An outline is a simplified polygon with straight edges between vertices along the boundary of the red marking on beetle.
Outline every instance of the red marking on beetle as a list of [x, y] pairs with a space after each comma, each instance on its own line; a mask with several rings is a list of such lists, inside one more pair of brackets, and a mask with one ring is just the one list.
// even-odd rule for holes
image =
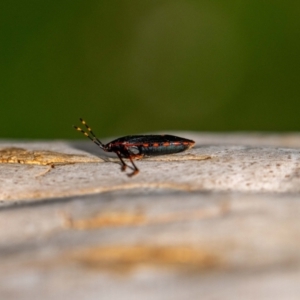
[[[84, 120], [80, 118], [81, 123], [87, 128], [87, 132], [76, 126], [73, 126], [76, 130], [81, 132], [100, 148], [107, 152], [115, 152], [121, 163], [121, 170], [125, 171], [128, 166], [133, 172], [126, 175], [131, 176], [138, 174], [139, 170], [134, 163], [132, 159], [140, 159], [144, 157], [178, 153], [194, 147], [195, 141], [171, 135], [135, 135], [122, 137], [112, 141], [110, 143], [104, 144], [99, 140]], [[132, 165], [130, 166], [124, 162], [123, 158], [129, 159]]]

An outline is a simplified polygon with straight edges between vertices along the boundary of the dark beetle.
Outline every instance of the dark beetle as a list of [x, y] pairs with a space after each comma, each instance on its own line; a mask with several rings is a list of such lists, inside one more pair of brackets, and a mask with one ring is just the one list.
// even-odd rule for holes
[[[76, 126], [72, 126], [77, 130], [81, 132], [103, 150], [107, 152], [112, 152], [116, 153], [120, 160], [122, 165], [121, 170], [124, 172], [127, 166], [133, 170], [133, 172], [127, 175], [130, 177], [137, 174], [139, 170], [134, 163], [132, 159], [139, 159], [146, 157], [161, 155], [178, 153], [184, 151], [193, 147], [195, 143], [193, 140], [191, 140], [171, 135], [134, 135], [122, 137], [114, 140], [110, 142], [105, 145], [97, 138], [90, 127], [86, 123], [81, 117], [80, 119], [81, 123], [86, 127], [89, 133]], [[129, 166], [124, 162], [123, 158], [128, 158], [131, 162], [133, 167]]]

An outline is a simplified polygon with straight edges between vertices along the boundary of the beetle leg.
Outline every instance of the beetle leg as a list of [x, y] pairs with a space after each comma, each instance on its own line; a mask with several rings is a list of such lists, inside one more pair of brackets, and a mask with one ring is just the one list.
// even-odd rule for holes
[[139, 173], [139, 169], [137, 167], [134, 163], [131, 155], [127, 158], [129, 158], [134, 168], [132, 173], [128, 174], [126, 175], [130, 177], [131, 177]]
[[126, 174], [130, 177], [131, 177], [139, 173], [139, 170], [135, 164], [134, 165], [133, 159], [134, 157], [141, 158], [141, 155], [137, 155], [132, 153], [126, 148], [124, 147], [123, 151], [122, 149], [122, 154], [131, 161], [132, 166], [130, 166], [124, 162], [123, 158], [122, 157], [120, 152], [118, 151], [115, 152], [120, 160], [122, 165], [121, 167], [121, 171], [125, 171], [126, 169], [126, 167], [128, 167], [133, 170], [133, 172], [128, 174]]
[[134, 165], [133, 158], [137, 157], [140, 158], [141, 156], [137, 154], [133, 154], [130, 150], [125, 147], [124, 147], [122, 151], [123, 155], [128, 159], [130, 160], [133, 167], [130, 166], [125, 163], [121, 156], [120, 152], [116, 152], [122, 163], [122, 167], [121, 170], [123, 171], [125, 170], [127, 166], [131, 169], [133, 170], [133, 172], [126, 175], [130, 177], [131, 177], [139, 173], [139, 170], [135, 164]]
[[117, 155], [121, 162], [122, 166], [121, 167], [121, 171], [125, 171], [127, 166], [130, 168], [132, 168], [126, 164], [122, 158], [119, 152], [116, 152]]
[[134, 159], [140, 159], [144, 156], [141, 154], [136, 154], [134, 153], [129, 149], [124, 148], [126, 149], [128, 153], [127, 154], [128, 156], [126, 157], [130, 160], [133, 167], [134, 168], [130, 168], [134, 171], [131, 173], [127, 174], [127, 176], [131, 177], [139, 173], [139, 170], [135, 164], [133, 160]]

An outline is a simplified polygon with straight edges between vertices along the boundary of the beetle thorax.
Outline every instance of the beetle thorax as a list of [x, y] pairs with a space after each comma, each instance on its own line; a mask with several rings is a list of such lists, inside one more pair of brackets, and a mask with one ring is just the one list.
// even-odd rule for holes
[[105, 151], [109, 151], [108, 152], [112, 151], [112, 145], [113, 144], [109, 143], [105, 145]]

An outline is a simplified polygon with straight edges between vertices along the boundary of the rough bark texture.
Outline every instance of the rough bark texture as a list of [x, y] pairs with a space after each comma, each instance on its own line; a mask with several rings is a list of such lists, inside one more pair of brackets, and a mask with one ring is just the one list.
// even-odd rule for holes
[[196, 140], [196, 147], [180, 154], [159, 157], [136, 161], [141, 173], [133, 178], [128, 178], [115, 157], [107, 156], [91, 143], [79, 142], [0, 142], [0, 293], [1, 299], [220, 299], [300, 299], [300, 150], [300, 136], [296, 134], [286, 135], [238, 134], [175, 134]]

